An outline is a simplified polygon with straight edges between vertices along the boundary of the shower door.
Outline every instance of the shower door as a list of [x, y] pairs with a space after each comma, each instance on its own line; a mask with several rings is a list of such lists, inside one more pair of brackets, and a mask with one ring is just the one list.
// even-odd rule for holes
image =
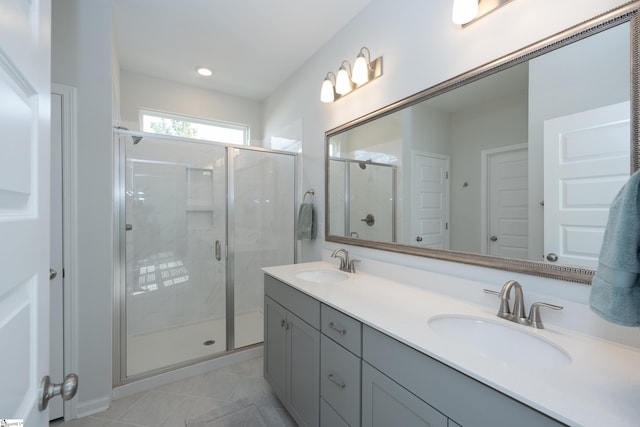
[[127, 136], [125, 146], [124, 174], [126, 238], [124, 323], [121, 327], [121, 344], [127, 349], [121, 359], [122, 369], [127, 377], [165, 368], [227, 351], [226, 294], [226, 263], [224, 251], [226, 240], [227, 155], [225, 147], [145, 136], [141, 138]]

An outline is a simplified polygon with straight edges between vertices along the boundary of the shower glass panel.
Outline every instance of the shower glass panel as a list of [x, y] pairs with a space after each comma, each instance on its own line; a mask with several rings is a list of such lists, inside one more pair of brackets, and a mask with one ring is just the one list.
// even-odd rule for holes
[[293, 240], [295, 219], [295, 157], [272, 152], [243, 149], [233, 149], [233, 167], [232, 184], [234, 199], [234, 213], [229, 217], [231, 246], [233, 259], [234, 306], [234, 347], [239, 348], [263, 341], [263, 274], [260, 267], [294, 263], [295, 244]]
[[331, 179], [329, 182], [331, 198], [329, 202], [330, 213], [332, 220], [331, 233], [348, 237], [365, 239], [369, 240], [396, 241], [397, 213], [396, 199], [397, 189], [397, 166], [388, 164], [337, 158], [330, 158], [329, 165], [329, 171]]
[[226, 248], [226, 149], [222, 146], [194, 143], [145, 136], [141, 139], [126, 137], [125, 175], [126, 269], [126, 344], [126, 377], [163, 368], [226, 351], [226, 266], [224, 257], [216, 258], [216, 247]]

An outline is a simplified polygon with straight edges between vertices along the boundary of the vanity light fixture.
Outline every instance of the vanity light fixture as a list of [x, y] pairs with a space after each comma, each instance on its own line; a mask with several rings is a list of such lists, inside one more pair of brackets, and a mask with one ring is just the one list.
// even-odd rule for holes
[[[351, 92], [353, 88], [351, 78], [351, 66], [348, 61], [344, 60], [341, 65], [340, 69], [338, 71], [336, 79], [336, 85], [335, 89], [337, 93], [341, 95], [345, 95], [350, 92]], [[349, 72], [345, 66], [345, 64], [349, 67]]]
[[206, 67], [200, 66], [196, 66], [195, 69], [196, 71], [200, 76], [209, 77], [213, 75], [213, 71], [210, 69]]
[[454, 24], [460, 25], [464, 27], [506, 4], [513, 0], [453, 0], [452, 20]]
[[478, 14], [478, 6], [479, 0], [454, 0], [453, 2], [452, 19], [453, 23], [459, 25], [466, 24], [476, 18]]
[[[325, 103], [330, 103], [334, 101], [336, 97], [335, 86], [334, 81], [335, 83], [335, 74], [332, 72], [328, 72], [323, 82], [321, 90], [321, 101]], [[333, 76], [333, 80], [332, 82], [331, 76]]]
[[[363, 46], [359, 53], [354, 64], [352, 78], [353, 82], [358, 85], [363, 85], [380, 76], [382, 72], [382, 57], [378, 57], [372, 63], [369, 49]], [[365, 56], [365, 51], [366, 53], [366, 59]]]
[[370, 52], [367, 47], [362, 47], [352, 68], [350, 62], [346, 60], [342, 62], [336, 77], [332, 72], [327, 73], [322, 85], [321, 94], [321, 101], [325, 103], [333, 102], [336, 100], [382, 75], [382, 56], [371, 61]]

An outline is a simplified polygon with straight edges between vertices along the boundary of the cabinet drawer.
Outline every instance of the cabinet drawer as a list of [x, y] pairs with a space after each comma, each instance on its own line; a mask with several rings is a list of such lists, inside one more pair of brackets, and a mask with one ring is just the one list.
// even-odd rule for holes
[[353, 353], [359, 356], [361, 355], [361, 323], [358, 321], [322, 303], [321, 308], [321, 323], [322, 321], [321, 331], [338, 343]]
[[313, 298], [272, 277], [268, 275], [264, 275], [264, 293], [273, 299], [300, 318], [315, 328], [320, 330], [320, 303]]
[[360, 426], [360, 390], [361, 360], [357, 357], [334, 342], [325, 335], [321, 335], [321, 395], [332, 408], [351, 426]]
[[350, 427], [337, 413], [324, 399], [321, 399], [320, 408], [320, 427]]

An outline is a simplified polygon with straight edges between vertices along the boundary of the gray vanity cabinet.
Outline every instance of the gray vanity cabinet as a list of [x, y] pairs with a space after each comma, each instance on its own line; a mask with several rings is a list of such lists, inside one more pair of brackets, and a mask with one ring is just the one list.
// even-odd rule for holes
[[463, 426], [507, 426], [530, 427], [559, 426], [563, 424], [402, 343], [387, 335], [360, 322], [265, 274], [264, 333], [264, 377], [299, 426], [345, 427], [402, 426], [458, 427]]
[[320, 410], [319, 380], [320, 338], [320, 306], [319, 302], [273, 278], [265, 275], [264, 324], [264, 377], [290, 414], [299, 426], [314, 427], [319, 426]]
[[[442, 414], [445, 424], [436, 424], [446, 426], [448, 416], [449, 426], [455, 426], [456, 422], [463, 426], [507, 426], [516, 425], [523, 427], [562, 426], [559, 422], [497, 391], [374, 329], [363, 325], [363, 426], [371, 426], [367, 421], [372, 418], [365, 411], [372, 411], [376, 414], [394, 410], [399, 413], [413, 409], [407, 404], [413, 398], [418, 400], [410, 404], [428, 410], [427, 406], [435, 408]], [[419, 422], [401, 425], [424, 425]]]

